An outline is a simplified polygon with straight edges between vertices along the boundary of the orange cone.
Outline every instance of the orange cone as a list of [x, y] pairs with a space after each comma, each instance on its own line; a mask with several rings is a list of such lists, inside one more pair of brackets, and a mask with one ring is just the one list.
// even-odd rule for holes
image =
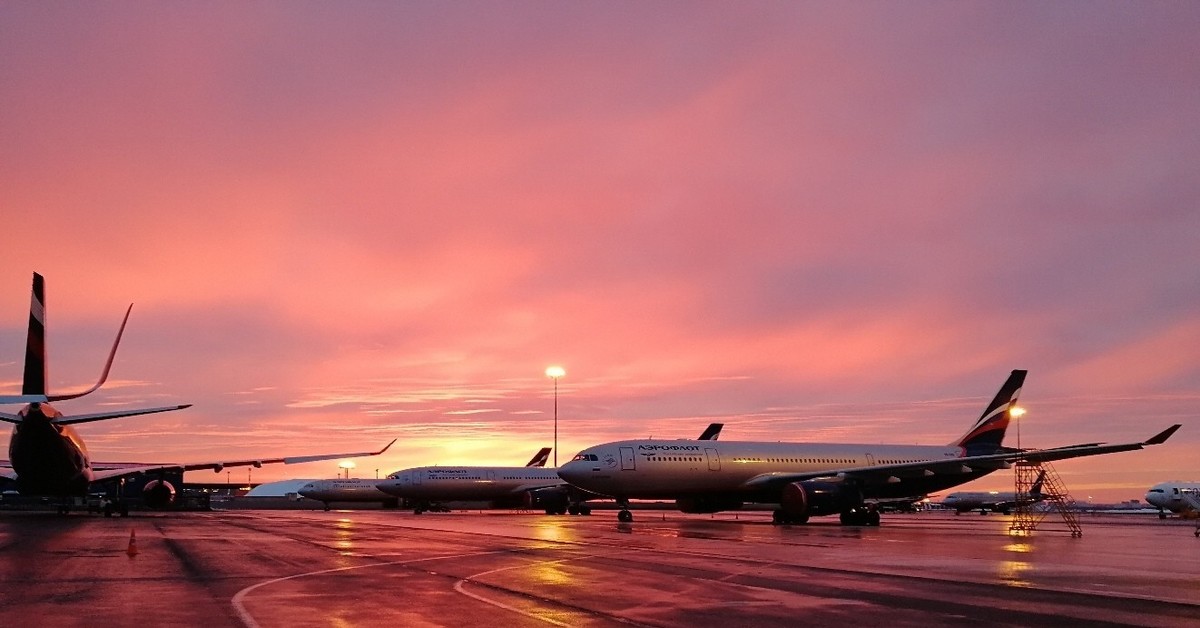
[[137, 547], [135, 530], [131, 528], [131, 532], [126, 553], [131, 558], [137, 555], [139, 551]]

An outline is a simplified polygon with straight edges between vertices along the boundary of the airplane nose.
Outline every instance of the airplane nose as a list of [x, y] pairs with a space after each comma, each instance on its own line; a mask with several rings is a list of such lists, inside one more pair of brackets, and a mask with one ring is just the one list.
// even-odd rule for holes
[[557, 471], [558, 476], [565, 481], [572, 482], [578, 479], [582, 476], [580, 464], [578, 461], [570, 461], [560, 466]]

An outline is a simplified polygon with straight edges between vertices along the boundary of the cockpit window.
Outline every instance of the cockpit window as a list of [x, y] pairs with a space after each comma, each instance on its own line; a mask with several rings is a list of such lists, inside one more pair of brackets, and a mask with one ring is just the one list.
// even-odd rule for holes
[[598, 455], [594, 454], [587, 454], [581, 453], [576, 455], [573, 459], [573, 461], [591, 461], [595, 462], [598, 461]]

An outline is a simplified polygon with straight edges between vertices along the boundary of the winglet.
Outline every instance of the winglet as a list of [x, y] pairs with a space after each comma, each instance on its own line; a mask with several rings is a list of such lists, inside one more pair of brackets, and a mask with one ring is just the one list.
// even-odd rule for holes
[[109, 374], [120, 341], [127, 323], [133, 305], [130, 304], [120, 327], [104, 368], [98, 382], [94, 386], [89, 389], [79, 393], [56, 395], [47, 395], [48, 401], [57, 401], [73, 399], [81, 397], [97, 390], [100, 386], [104, 384]]
[[1164, 443], [1168, 439], [1181, 427], [1181, 424], [1175, 424], [1144, 442], [1143, 445], [1156, 445]]

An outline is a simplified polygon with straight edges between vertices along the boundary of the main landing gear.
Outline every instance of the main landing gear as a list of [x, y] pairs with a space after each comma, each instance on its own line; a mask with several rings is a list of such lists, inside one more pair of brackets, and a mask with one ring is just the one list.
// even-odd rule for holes
[[618, 499], [617, 504], [621, 509], [618, 513], [617, 518], [620, 523], [629, 523], [633, 521], [633, 516], [629, 509], [629, 504], [627, 499]]
[[857, 508], [840, 513], [840, 523], [845, 526], [880, 526], [880, 516], [878, 510], [871, 508]]
[[567, 505], [567, 513], [571, 515], [577, 515], [586, 516], [591, 514], [591, 509], [586, 504], [580, 503]]

